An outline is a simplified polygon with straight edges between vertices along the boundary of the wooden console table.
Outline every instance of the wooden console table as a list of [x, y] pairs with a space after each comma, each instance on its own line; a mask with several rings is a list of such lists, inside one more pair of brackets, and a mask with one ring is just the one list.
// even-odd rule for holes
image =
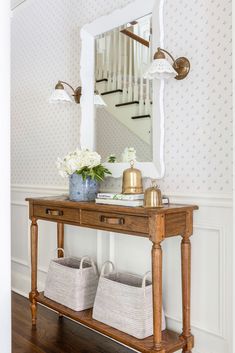
[[[32, 315], [32, 324], [36, 326], [37, 303], [40, 303], [82, 324], [116, 340], [143, 353], [172, 353], [182, 349], [183, 353], [190, 353], [194, 345], [193, 335], [191, 334], [190, 323], [191, 249], [190, 239], [193, 229], [193, 211], [199, 207], [191, 205], [171, 205], [156, 209], [151, 209], [106, 205], [100, 205], [93, 202], [72, 202], [65, 196], [58, 197], [36, 198], [25, 199], [29, 202], [29, 216], [32, 222], [31, 227], [31, 291], [29, 295]], [[45, 297], [43, 293], [38, 293], [37, 286], [38, 230], [37, 220], [57, 222], [57, 243], [60, 248], [64, 248], [64, 223], [82, 227], [86, 227], [148, 238], [152, 241], [152, 266], [153, 288], [153, 335], [143, 340], [139, 340], [131, 336], [97, 321], [92, 318], [92, 309], [76, 312]], [[161, 243], [165, 238], [182, 235], [181, 250], [182, 272], [182, 295], [183, 329], [181, 334], [168, 330], [161, 331], [162, 285], [162, 254]], [[64, 256], [59, 250], [58, 256]]]

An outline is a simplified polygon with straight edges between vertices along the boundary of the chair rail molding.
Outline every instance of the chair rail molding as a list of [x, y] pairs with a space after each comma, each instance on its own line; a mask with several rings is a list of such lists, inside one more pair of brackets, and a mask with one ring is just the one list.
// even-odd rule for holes
[[[166, 194], [169, 196], [171, 202], [180, 203], [180, 202], [187, 203], [195, 203], [200, 206], [217, 207], [223, 207], [232, 208], [233, 204], [232, 199], [232, 195], [225, 193], [217, 194], [219, 193], [199, 193], [195, 194], [184, 192], [186, 193], [174, 193], [171, 192]], [[13, 204], [20, 202], [27, 206], [27, 203], [22, 198], [22, 194], [27, 195], [33, 196], [34, 195], [51, 196], [55, 195], [68, 194], [68, 186], [45, 185], [21, 184], [12, 184], [11, 187], [12, 194], [15, 197], [11, 199]], [[21, 199], [17, 199], [17, 195], [18, 193]]]

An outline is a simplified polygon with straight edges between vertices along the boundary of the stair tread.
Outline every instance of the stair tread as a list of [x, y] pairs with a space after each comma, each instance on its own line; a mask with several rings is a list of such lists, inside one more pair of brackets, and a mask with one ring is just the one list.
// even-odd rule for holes
[[97, 78], [96, 83], [102, 82], [106, 82], [109, 80], [106, 78], [101, 78], [103, 79], [98, 79]]
[[129, 105], [135, 104], [139, 104], [139, 101], [129, 101], [131, 102], [119, 103], [114, 106], [119, 107]]
[[131, 119], [136, 119], [147, 118], [151, 118], [151, 115], [149, 114], [143, 114], [145, 115], [132, 116]]
[[118, 90], [114, 90], [103, 92], [102, 91], [101, 95], [106, 95], [119, 92], [123, 92], [123, 90], [121, 89], [116, 89]]

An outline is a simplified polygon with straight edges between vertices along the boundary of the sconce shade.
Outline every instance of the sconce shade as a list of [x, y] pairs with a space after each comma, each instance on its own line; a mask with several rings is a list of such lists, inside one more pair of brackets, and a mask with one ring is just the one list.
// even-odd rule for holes
[[53, 91], [49, 100], [50, 103], [55, 103], [59, 101], [62, 101], [72, 103], [72, 100], [68, 93], [64, 90], [63, 85], [60, 85], [63, 87], [59, 88], [55, 87], [54, 91]]
[[163, 58], [157, 58], [153, 60], [151, 64], [147, 70], [144, 75], [144, 78], [152, 80], [155, 79], [168, 79], [173, 78], [177, 76], [177, 73], [173, 67], [168, 61], [167, 59]]
[[[188, 74], [190, 70], [190, 64], [189, 60], [185, 57], [180, 57], [175, 60], [171, 54], [167, 51], [164, 49], [160, 48], [159, 47], [157, 51], [154, 55], [153, 60], [150, 66], [144, 75], [144, 78], [147, 78], [151, 80], [154, 79], [167, 79], [174, 78], [178, 80], [181, 80], [185, 78]], [[166, 60], [165, 53], [170, 57], [172, 61], [172, 65]]]
[[95, 91], [94, 98], [94, 104], [101, 107], [107, 106], [107, 105], [101, 96], [96, 92]]

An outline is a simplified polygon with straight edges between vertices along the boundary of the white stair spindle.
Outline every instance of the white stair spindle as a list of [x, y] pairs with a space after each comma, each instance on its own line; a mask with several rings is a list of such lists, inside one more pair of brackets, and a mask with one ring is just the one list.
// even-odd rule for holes
[[112, 80], [112, 90], [116, 90], [117, 78], [116, 67], [117, 67], [116, 63], [117, 65], [117, 42], [116, 37], [117, 39], [116, 32], [116, 28], [113, 32], [113, 53], [112, 51], [113, 59], [113, 64], [112, 69], [113, 67]]
[[134, 92], [133, 97], [134, 101], [138, 101], [138, 43], [136, 40], [134, 43]]
[[102, 34], [100, 41], [99, 55], [100, 57], [100, 72], [99, 79], [102, 79], [103, 77], [103, 72], [104, 66], [103, 68], [103, 63], [104, 59], [103, 61], [104, 45], [104, 35]]
[[107, 64], [106, 60], [107, 44], [107, 37], [105, 33], [104, 36], [104, 44], [103, 59], [103, 77], [101, 78], [105, 78], [103, 79], [107, 78]]
[[144, 101], [143, 88], [144, 90], [143, 84], [144, 86], [143, 77], [143, 63], [142, 65], [143, 59], [143, 47], [141, 44], [140, 55], [140, 90], [139, 107], [139, 115], [143, 115], [144, 109]]
[[108, 34], [107, 40], [108, 38], [108, 45], [106, 53], [107, 55], [106, 57], [108, 69], [108, 80], [107, 89], [109, 92], [112, 88], [112, 49], [113, 51], [112, 44], [112, 39], [110, 31]]
[[118, 51], [118, 72], [117, 85], [117, 89], [121, 89], [122, 87], [122, 39], [123, 35], [118, 30], [118, 35], [117, 37], [118, 41], [117, 45]]
[[103, 71], [102, 55], [103, 55], [102, 49], [103, 45], [103, 37], [102, 35], [99, 39], [98, 54], [98, 79], [102, 79]]
[[128, 86], [128, 102], [131, 102], [133, 99], [132, 94], [133, 90], [132, 86], [133, 78], [132, 66], [133, 67], [132, 63], [133, 55], [133, 41], [130, 37], [129, 44], [129, 69]]
[[145, 113], [146, 115], [150, 114], [150, 94], [149, 96], [150, 82], [148, 78], [146, 81], [146, 90], [145, 105]]
[[[146, 90], [145, 107], [145, 114], [148, 115], [148, 114], [151, 115], [151, 106], [150, 102], [151, 104], [150, 91], [150, 81], [148, 78], [146, 81]], [[147, 64], [149, 65], [151, 60], [151, 50], [150, 48], [146, 48], [148, 49], [146, 55], [147, 60]]]
[[99, 37], [96, 41], [96, 63], [95, 78], [98, 79], [99, 77]]
[[124, 104], [127, 100], [127, 37], [128, 36], [124, 35], [124, 67], [123, 84], [123, 88], [122, 101]]

